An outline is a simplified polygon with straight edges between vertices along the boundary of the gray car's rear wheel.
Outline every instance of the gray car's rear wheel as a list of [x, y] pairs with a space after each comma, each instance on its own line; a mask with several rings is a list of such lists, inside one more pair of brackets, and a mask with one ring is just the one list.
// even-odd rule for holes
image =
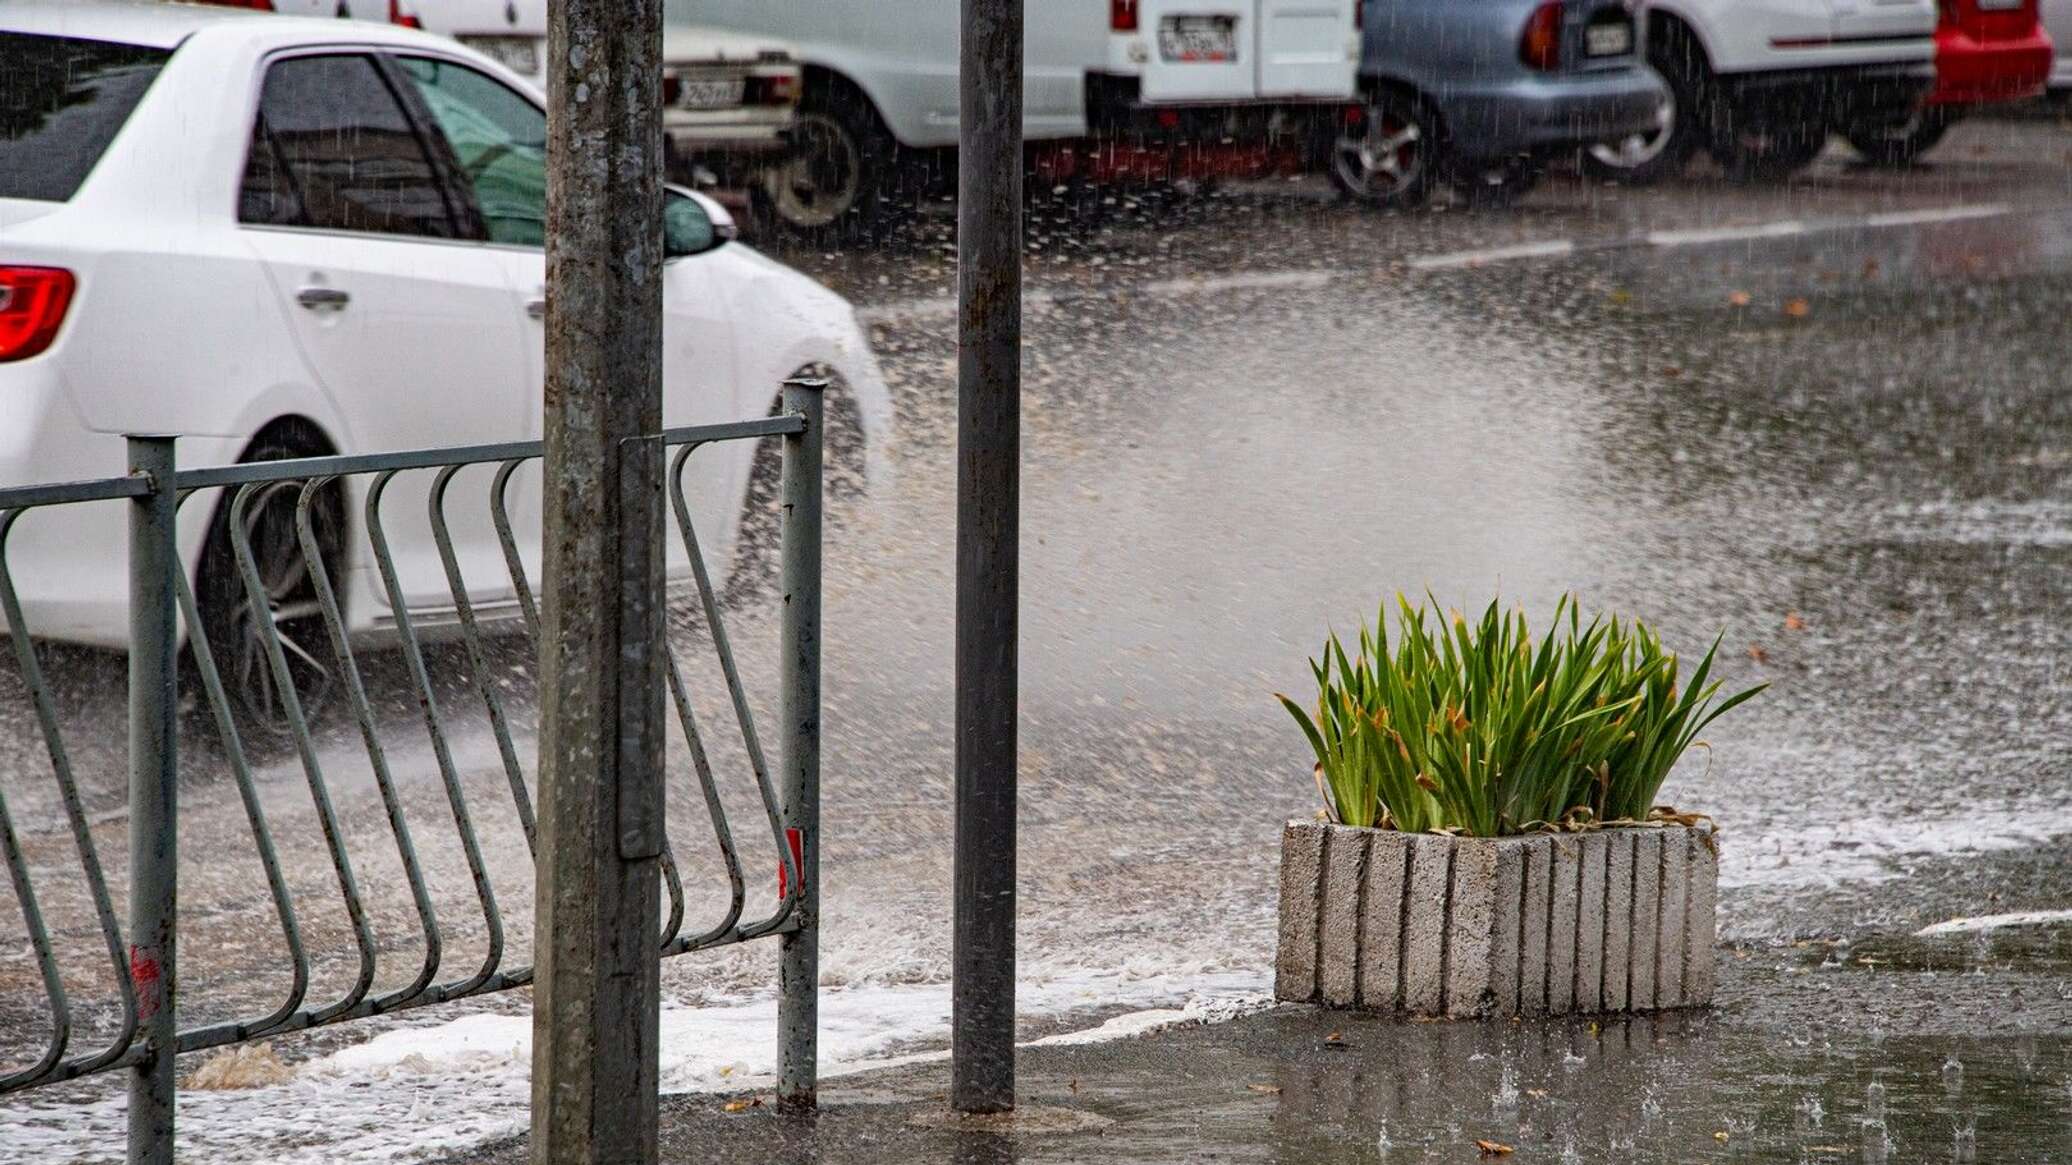
[[1358, 125], [1345, 127], [1331, 148], [1329, 173], [1333, 181], [1350, 199], [1372, 206], [1401, 209], [1418, 207], [1428, 199], [1436, 171], [1441, 143], [1437, 119], [1429, 105], [1395, 89], [1374, 93]]
[[1649, 62], [1665, 81], [1663, 100], [1658, 106], [1655, 123], [1649, 129], [1607, 142], [1593, 144], [1581, 152], [1578, 159], [1581, 169], [1591, 177], [1633, 185], [1647, 185], [1680, 175], [1704, 139], [1702, 106], [1710, 79], [1709, 70], [1696, 45], [1685, 35], [1650, 39]]

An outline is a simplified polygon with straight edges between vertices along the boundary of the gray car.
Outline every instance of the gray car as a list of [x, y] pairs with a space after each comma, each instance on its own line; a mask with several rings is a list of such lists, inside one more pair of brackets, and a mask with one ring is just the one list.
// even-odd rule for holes
[[1362, 19], [1364, 116], [1338, 138], [1332, 157], [1331, 176], [1350, 196], [1379, 206], [1406, 207], [1422, 204], [1437, 181], [1454, 182], [1474, 200], [1503, 201], [1531, 186], [1546, 158], [1653, 129], [1666, 102], [1662, 80], [1645, 64], [1640, 22], [1626, 0], [1366, 0]]

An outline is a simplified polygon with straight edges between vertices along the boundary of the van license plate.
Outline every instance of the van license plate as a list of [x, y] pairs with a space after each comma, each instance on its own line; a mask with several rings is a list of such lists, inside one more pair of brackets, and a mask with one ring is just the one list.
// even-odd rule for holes
[[1234, 20], [1230, 17], [1210, 16], [1168, 16], [1162, 20], [1159, 30], [1160, 53], [1163, 61], [1185, 63], [1232, 63], [1238, 59]]
[[538, 39], [532, 37], [516, 36], [460, 36], [459, 40], [464, 44], [482, 53], [518, 74], [530, 77], [539, 74], [541, 56]]
[[1618, 56], [1631, 53], [1633, 45], [1632, 27], [1624, 23], [1591, 25], [1586, 31], [1586, 54], [1592, 57]]
[[706, 110], [732, 107], [741, 104], [745, 93], [745, 80], [740, 78], [727, 79], [685, 80], [680, 82], [676, 104], [684, 110]]

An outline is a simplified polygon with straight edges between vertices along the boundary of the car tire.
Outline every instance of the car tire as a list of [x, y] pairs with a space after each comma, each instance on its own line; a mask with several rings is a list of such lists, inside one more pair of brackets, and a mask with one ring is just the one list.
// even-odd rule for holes
[[824, 81], [809, 87], [796, 114], [788, 157], [764, 171], [760, 200], [778, 224], [792, 233], [818, 241], [847, 241], [867, 236], [887, 222], [894, 208], [891, 199], [902, 164], [901, 149], [865, 95], [853, 86]]
[[[758, 443], [752, 458], [748, 485], [739, 521], [731, 562], [719, 595], [723, 607], [739, 610], [777, 592], [781, 568], [781, 506], [782, 444], [767, 439]], [[799, 374], [825, 377], [830, 383], [825, 395], [826, 445], [823, 451], [823, 498], [830, 524], [840, 522], [847, 504], [866, 495], [869, 483], [866, 440], [859, 408], [838, 375], [824, 365], [802, 369]], [[782, 414], [782, 397], [773, 402], [770, 416]]]
[[1853, 129], [1846, 134], [1847, 140], [1866, 162], [1876, 166], [1901, 167], [1912, 165], [1923, 154], [1940, 142], [1954, 121], [1954, 117], [1938, 110], [1924, 108], [1903, 124], [1883, 128]]
[[1705, 137], [1703, 111], [1710, 86], [1710, 71], [1700, 49], [1686, 36], [1650, 38], [1648, 60], [1665, 81], [1663, 102], [1658, 111], [1658, 125], [1653, 133], [1633, 135], [1615, 142], [1595, 143], [1580, 151], [1576, 162], [1587, 177], [1630, 185], [1649, 185], [1680, 176]]
[[[194, 589], [197, 613], [240, 740], [250, 752], [266, 756], [292, 743], [294, 724], [277, 683], [253, 601], [246, 588], [232, 538], [234, 489], [226, 489], [219, 500], [198, 564]], [[305, 726], [316, 727], [336, 695], [335, 661], [315, 584], [295, 528], [301, 483], [257, 487], [245, 517], [254, 564], [266, 595], [266, 617], [280, 634]], [[240, 463], [329, 455], [333, 450], [312, 424], [293, 420], [268, 427], [247, 449]], [[337, 587], [346, 531], [343, 487], [335, 483], [319, 489], [313, 501], [312, 529], [328, 575]]]
[[1348, 199], [1375, 208], [1412, 209], [1427, 202], [1444, 151], [1438, 118], [1428, 103], [1399, 90], [1383, 89], [1372, 94], [1359, 127], [1343, 130], [1331, 145], [1328, 171], [1333, 182]]

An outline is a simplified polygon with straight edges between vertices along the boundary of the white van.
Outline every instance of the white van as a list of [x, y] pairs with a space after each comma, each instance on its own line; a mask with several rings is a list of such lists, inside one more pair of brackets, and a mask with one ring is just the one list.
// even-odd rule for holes
[[[1097, 136], [1140, 143], [1246, 141], [1300, 134], [1304, 143], [1334, 126], [1342, 108], [1355, 100], [1360, 47], [1357, 0], [1033, 0], [1026, 8], [1025, 132], [1031, 142]], [[793, 138], [794, 161], [773, 172], [766, 188], [778, 217], [796, 229], [823, 230], [869, 219], [898, 194], [903, 164], [918, 152], [953, 147], [958, 141], [960, 0], [665, 0], [665, 20], [772, 35], [791, 43], [806, 68], [804, 97]]]

